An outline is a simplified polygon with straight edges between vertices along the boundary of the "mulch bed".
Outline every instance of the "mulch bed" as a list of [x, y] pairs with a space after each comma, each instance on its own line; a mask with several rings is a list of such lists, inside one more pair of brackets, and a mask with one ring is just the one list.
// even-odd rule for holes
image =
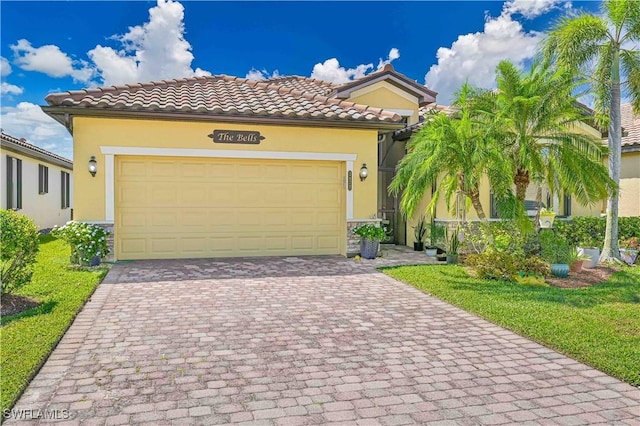
[[568, 277], [564, 278], [552, 277], [551, 276], [546, 278], [546, 282], [552, 286], [564, 288], [582, 288], [591, 286], [605, 281], [616, 272], [620, 270], [619, 268], [608, 266], [599, 266], [595, 268], [584, 268], [578, 273], [571, 272]]
[[34, 300], [24, 296], [8, 294], [3, 294], [0, 303], [0, 315], [4, 316], [8, 316], [17, 314], [37, 307], [40, 303]]

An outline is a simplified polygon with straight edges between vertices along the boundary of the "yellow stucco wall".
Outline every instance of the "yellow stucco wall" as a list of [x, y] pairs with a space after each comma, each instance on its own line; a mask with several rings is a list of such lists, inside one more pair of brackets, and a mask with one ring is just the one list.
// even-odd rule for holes
[[[77, 164], [86, 164], [91, 156], [95, 156], [100, 169], [94, 178], [88, 172], [75, 174], [74, 216], [77, 220], [94, 221], [105, 220], [105, 158], [101, 153], [100, 146], [197, 149], [297, 152], [339, 153], [358, 154], [354, 164], [354, 219], [368, 218], [377, 213], [377, 174], [374, 167], [370, 167], [369, 177], [362, 183], [357, 177], [361, 164], [377, 165], [377, 130], [324, 128], [183, 121], [145, 120], [74, 117], [74, 159]], [[259, 131], [266, 139], [258, 145], [223, 144], [215, 143], [208, 136], [214, 129]]]
[[640, 216], [640, 152], [629, 152], [622, 155], [621, 170], [620, 193], [619, 212], [620, 216]]
[[353, 92], [350, 97], [349, 101], [361, 104], [388, 109], [412, 110], [413, 112], [408, 121], [409, 125], [418, 122], [418, 111], [419, 107], [417, 98], [386, 82], [379, 82]]

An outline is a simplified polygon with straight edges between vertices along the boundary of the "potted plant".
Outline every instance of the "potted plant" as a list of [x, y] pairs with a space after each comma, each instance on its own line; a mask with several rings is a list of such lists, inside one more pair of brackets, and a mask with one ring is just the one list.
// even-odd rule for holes
[[425, 219], [423, 215], [418, 221], [414, 229], [414, 235], [415, 239], [414, 244], [414, 251], [422, 251], [424, 248], [424, 242], [423, 242], [427, 229], [426, 230]]
[[571, 261], [571, 249], [568, 243], [562, 238], [555, 235], [552, 231], [546, 230], [542, 230], [539, 235], [539, 239], [541, 248], [541, 257], [550, 264], [551, 274], [557, 277], [563, 278], [568, 276], [570, 269], [569, 264]]
[[540, 228], [547, 229], [552, 228], [556, 214], [553, 210], [545, 208], [540, 209], [539, 218], [539, 222]]
[[600, 254], [600, 250], [598, 246], [598, 242], [596, 238], [588, 232], [584, 232], [580, 237], [580, 240], [577, 247], [579, 254], [585, 257], [583, 264], [583, 268], [595, 268], [598, 262]]
[[435, 220], [432, 219], [430, 223], [428, 235], [428, 241], [425, 250], [426, 255], [432, 257], [436, 257], [438, 250], [437, 244], [444, 236], [444, 228], [436, 223]]
[[[452, 235], [447, 235], [448, 248], [447, 249], [447, 255], [446, 259], [448, 264], [456, 264], [458, 260], [459, 236], [459, 231], [457, 228], [450, 234]], [[447, 234], [450, 232], [447, 228]]]
[[367, 259], [374, 259], [377, 255], [380, 241], [384, 240], [386, 233], [384, 228], [373, 224], [365, 224], [355, 228], [353, 233], [361, 237], [361, 257]]
[[589, 257], [581, 253], [576, 246], [571, 247], [570, 256], [569, 268], [571, 272], [575, 273], [579, 273], [582, 269], [584, 262], [591, 259]]
[[630, 265], [634, 264], [638, 256], [639, 251], [640, 247], [640, 241], [636, 236], [631, 238], [627, 239], [620, 242], [620, 251], [621, 259], [626, 263]]

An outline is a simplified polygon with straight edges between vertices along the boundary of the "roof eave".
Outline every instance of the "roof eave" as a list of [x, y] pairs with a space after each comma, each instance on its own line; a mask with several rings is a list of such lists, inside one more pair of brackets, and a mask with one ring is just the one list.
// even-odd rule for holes
[[[280, 117], [221, 115], [211, 115], [198, 113], [175, 111], [158, 111], [99, 109], [63, 106], [42, 107], [44, 112], [72, 131], [72, 116], [82, 116], [112, 118], [151, 119], [187, 121], [193, 121], [236, 123], [280, 125], [291, 125], [307, 127], [358, 128], [389, 130], [395, 130], [404, 127], [404, 123], [400, 122], [321, 119]], [[65, 117], [69, 117], [68, 124], [65, 124]]]
[[621, 147], [621, 152], [623, 153], [636, 152], [640, 152], [640, 143], [636, 143], [632, 144], [624, 145]]
[[0, 146], [5, 149], [21, 154], [31, 158], [52, 164], [56, 165], [69, 170], [73, 170], [73, 163], [70, 161], [65, 161], [33, 150], [5, 139], [0, 139]]

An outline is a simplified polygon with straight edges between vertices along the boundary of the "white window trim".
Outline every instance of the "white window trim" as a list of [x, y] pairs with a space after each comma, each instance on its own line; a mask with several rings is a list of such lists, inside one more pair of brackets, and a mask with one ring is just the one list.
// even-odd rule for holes
[[[258, 159], [289, 160], [340, 161], [345, 162], [348, 176], [350, 171], [353, 177], [353, 166], [358, 154], [342, 153], [331, 153], [276, 151], [252, 151], [230, 150], [186, 149], [106, 146], [100, 146], [101, 151], [105, 158], [105, 222], [113, 222], [115, 217], [115, 155], [140, 156], [221, 158]], [[353, 190], [346, 187], [346, 220], [353, 220]]]

